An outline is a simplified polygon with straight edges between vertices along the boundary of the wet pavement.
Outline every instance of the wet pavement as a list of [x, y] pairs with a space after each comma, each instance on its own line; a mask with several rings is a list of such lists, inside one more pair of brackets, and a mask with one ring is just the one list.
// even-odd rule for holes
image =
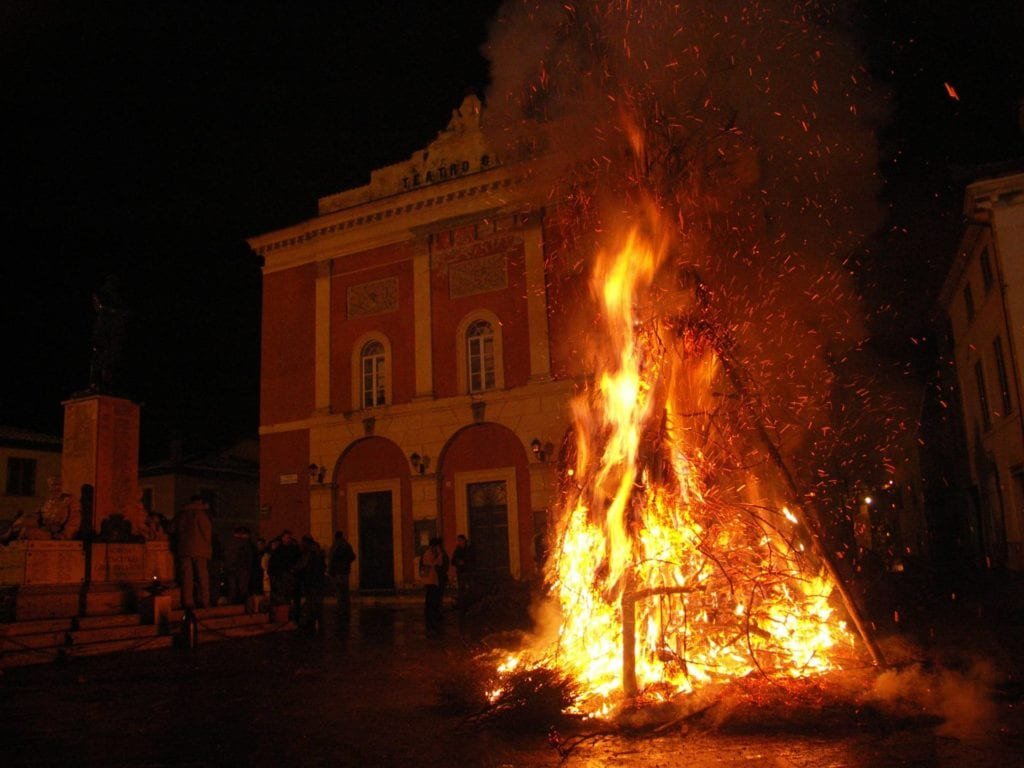
[[662, 734], [595, 736], [559, 753], [542, 734], [505, 734], [493, 729], [466, 729], [464, 716], [440, 705], [441, 681], [467, 662], [473, 649], [450, 627], [444, 640], [425, 636], [420, 606], [408, 604], [355, 605], [351, 625], [341, 626], [328, 605], [322, 630], [316, 635], [295, 632], [181, 648], [73, 660], [66, 664], [13, 669], [0, 676], [0, 764], [7, 766], [392, 766], [461, 768], [515, 766], [572, 766], [591, 768], [618, 766], [748, 766], [752, 768], [930, 766], [977, 768], [1024, 766], [1024, 703], [1019, 695], [994, 695], [992, 717], [982, 730], [966, 739], [942, 736], [935, 721], [913, 719], [865, 724], [840, 722], [833, 716], [791, 732], [766, 724], [737, 734], [706, 727], [676, 727]]

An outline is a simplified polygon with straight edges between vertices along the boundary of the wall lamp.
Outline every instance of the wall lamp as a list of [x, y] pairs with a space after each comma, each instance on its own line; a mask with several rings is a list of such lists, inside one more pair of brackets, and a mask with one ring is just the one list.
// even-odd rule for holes
[[542, 443], [539, 438], [535, 438], [531, 441], [530, 445], [532, 452], [537, 459], [539, 461], [543, 463], [547, 461], [551, 454], [554, 448], [551, 442]]
[[326, 473], [326, 468], [315, 463], [311, 463], [308, 468], [309, 474], [310, 482], [315, 482], [323, 485]]
[[425, 455], [421, 456], [418, 452], [412, 452], [409, 457], [412, 467], [421, 475], [425, 473], [430, 463], [430, 457]]

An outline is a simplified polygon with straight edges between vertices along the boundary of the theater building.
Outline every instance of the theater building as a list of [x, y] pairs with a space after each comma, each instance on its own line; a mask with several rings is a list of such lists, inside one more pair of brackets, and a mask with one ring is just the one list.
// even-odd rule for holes
[[366, 590], [395, 588], [416, 583], [415, 559], [432, 535], [442, 535], [450, 552], [457, 534], [467, 533], [476, 545], [481, 568], [523, 579], [536, 572], [538, 543], [555, 495], [558, 454], [568, 427], [568, 401], [573, 388], [571, 357], [552, 343], [564, 321], [548, 298], [557, 288], [545, 267], [550, 239], [542, 200], [530, 199], [523, 165], [504, 162], [489, 150], [480, 131], [481, 104], [468, 96], [436, 140], [404, 162], [373, 171], [369, 184], [320, 199], [316, 218], [248, 240], [263, 262], [260, 470], [261, 535], [272, 538], [285, 528], [329, 544], [334, 530], [345, 530], [358, 555], [352, 586]]

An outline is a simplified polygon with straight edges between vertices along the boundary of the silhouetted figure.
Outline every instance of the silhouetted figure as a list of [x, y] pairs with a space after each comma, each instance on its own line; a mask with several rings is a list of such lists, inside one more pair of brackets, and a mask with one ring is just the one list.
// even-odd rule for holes
[[91, 341], [92, 349], [89, 386], [92, 391], [112, 391], [122, 356], [128, 313], [119, 296], [116, 276], [110, 275], [105, 280], [102, 286], [92, 296], [92, 303], [95, 315]]
[[265, 569], [268, 553], [267, 542], [262, 538], [258, 538], [255, 543], [254, 552], [253, 568], [250, 574], [249, 596], [246, 605], [246, 613], [256, 613], [260, 608], [263, 596], [267, 592], [265, 584]]
[[173, 522], [176, 535], [176, 555], [181, 573], [181, 599], [183, 607], [187, 608], [207, 606], [210, 600], [210, 584], [209, 561], [213, 553], [212, 538], [212, 522], [208, 513], [209, 506], [206, 501], [199, 496], [193, 496], [176, 517]]
[[234, 531], [232, 539], [227, 548], [226, 555], [225, 569], [227, 581], [228, 602], [232, 604], [247, 604], [251, 586], [253, 568], [257, 567], [256, 562], [257, 555], [256, 548], [251, 539], [251, 533], [249, 528], [245, 526], [237, 526]]
[[355, 554], [351, 545], [347, 540], [343, 531], [337, 531], [330, 551], [328, 571], [334, 586], [340, 618], [346, 622], [350, 616], [350, 597], [349, 584], [352, 565], [356, 558]]
[[322, 613], [323, 597], [326, 590], [326, 565], [323, 550], [310, 534], [302, 537], [300, 547], [300, 557], [293, 569], [296, 577], [296, 591], [294, 601], [294, 611], [298, 625], [304, 629], [315, 631], [319, 628]]
[[[271, 602], [275, 605], [292, 603], [296, 590], [296, 578], [293, 570], [301, 555], [298, 544], [289, 530], [284, 530], [272, 546], [267, 568], [270, 579]], [[292, 620], [297, 620], [298, 616], [294, 616]]]
[[476, 551], [465, 535], [459, 534], [456, 539], [456, 545], [451, 557], [451, 565], [455, 568], [457, 581], [457, 603], [460, 613], [465, 611], [471, 601], [473, 592], [473, 584], [476, 562]]
[[447, 572], [449, 564], [449, 559], [443, 548], [441, 537], [431, 538], [429, 548], [421, 555], [421, 578], [425, 586], [425, 598], [424, 613], [427, 636], [439, 636], [443, 630], [443, 622], [442, 613], [444, 589], [447, 583]]

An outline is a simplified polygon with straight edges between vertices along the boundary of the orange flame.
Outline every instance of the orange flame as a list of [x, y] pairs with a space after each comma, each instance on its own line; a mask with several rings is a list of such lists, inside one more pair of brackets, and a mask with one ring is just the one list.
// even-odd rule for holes
[[590, 284], [604, 321], [606, 361], [596, 383], [572, 402], [577, 443], [575, 467], [568, 473], [574, 485], [564, 500], [556, 531], [555, 553], [546, 575], [561, 614], [557, 641], [528, 663], [553, 665], [573, 678], [581, 692], [579, 708], [592, 714], [605, 713], [624, 694], [659, 699], [691, 691], [702, 684], [759, 672], [773, 676], [802, 676], [834, 668], [838, 654], [851, 650], [854, 638], [834, 616], [829, 599], [834, 587], [824, 570], [808, 562], [801, 539], [802, 527], [790, 507], [761, 501], [762, 481], [751, 476], [726, 493], [709, 481], [716, 473], [696, 440], [721, 396], [721, 361], [713, 345], [686, 320], [696, 301], [683, 289], [667, 290], [658, 274], [665, 272], [667, 244], [653, 244], [634, 228], [616, 251], [599, 255]]

